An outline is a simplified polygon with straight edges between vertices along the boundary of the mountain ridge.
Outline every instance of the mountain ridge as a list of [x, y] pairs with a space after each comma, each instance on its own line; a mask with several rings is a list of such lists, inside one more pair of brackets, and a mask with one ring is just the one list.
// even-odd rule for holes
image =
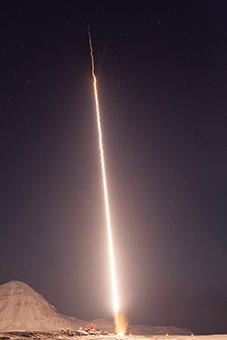
[[[92, 322], [97, 329], [108, 331], [110, 333], [114, 332], [114, 322], [103, 319], [96, 319], [89, 321], [80, 320], [74, 317], [67, 316], [58, 312], [56, 308], [52, 305], [40, 294], [28, 285], [20, 281], [10, 281], [10, 282], [0, 285], [0, 330], [12, 330], [35, 331], [59, 331], [63, 328], [66, 329], [76, 330], [80, 328], [89, 328]], [[136, 335], [169, 334], [175, 334], [188, 335], [192, 333], [190, 329], [171, 326], [161, 326], [139, 325], [129, 325], [127, 331], [129, 333]]]
[[76, 328], [73, 323], [59, 315], [56, 308], [45, 300], [42, 295], [38, 294], [35, 290], [28, 285], [20, 281], [11, 281], [0, 286], [0, 329], [4, 330], [8, 329], [15, 330], [34, 330], [39, 331], [58, 330], [62, 327], [70, 327]]

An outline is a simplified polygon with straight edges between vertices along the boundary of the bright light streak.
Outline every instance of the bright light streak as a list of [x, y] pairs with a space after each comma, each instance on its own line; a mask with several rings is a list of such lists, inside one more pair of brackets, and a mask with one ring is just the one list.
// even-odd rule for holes
[[92, 69], [93, 83], [95, 100], [96, 108], [97, 122], [99, 138], [100, 155], [102, 168], [103, 181], [105, 201], [106, 212], [107, 222], [108, 234], [110, 254], [112, 280], [114, 307], [115, 316], [116, 328], [119, 329], [118, 310], [118, 303], [117, 290], [115, 270], [114, 261], [113, 246], [111, 228], [109, 209], [108, 197], [106, 177], [105, 168], [104, 154], [102, 140], [102, 136], [100, 116], [99, 107], [98, 95], [97, 86], [97, 81], [94, 70], [94, 61], [92, 43], [91, 41], [90, 26], [89, 26], [88, 30], [90, 50]]

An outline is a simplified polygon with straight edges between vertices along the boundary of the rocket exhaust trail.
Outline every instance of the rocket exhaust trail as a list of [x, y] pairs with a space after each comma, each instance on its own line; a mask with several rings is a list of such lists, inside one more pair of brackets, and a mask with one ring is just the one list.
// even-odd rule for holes
[[97, 124], [99, 137], [100, 157], [101, 159], [102, 171], [104, 191], [105, 201], [106, 212], [107, 222], [108, 233], [109, 245], [110, 254], [111, 268], [113, 295], [114, 310], [115, 314], [116, 329], [119, 329], [118, 306], [117, 288], [114, 261], [113, 247], [112, 238], [110, 218], [109, 209], [108, 197], [107, 188], [105, 168], [104, 154], [102, 140], [102, 134], [100, 117], [99, 106], [97, 86], [97, 81], [94, 70], [94, 61], [92, 44], [91, 40], [90, 27], [89, 25], [88, 30], [90, 50], [92, 69], [93, 82], [95, 102], [96, 106]]

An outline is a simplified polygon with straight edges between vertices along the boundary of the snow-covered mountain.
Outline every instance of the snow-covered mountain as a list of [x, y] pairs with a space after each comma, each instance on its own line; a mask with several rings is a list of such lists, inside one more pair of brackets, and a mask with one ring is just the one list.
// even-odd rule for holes
[[47, 302], [44, 298], [28, 285], [19, 281], [11, 281], [0, 286], [0, 330], [23, 330], [50, 331], [59, 330], [63, 327], [65, 328], [69, 327], [72, 329], [76, 329], [76, 325], [58, 314], [56, 308]]
[[[0, 286], [0, 330], [14, 330], [37, 331], [60, 331], [62, 327], [66, 330], [68, 327], [72, 330], [76, 330], [80, 328], [90, 328], [91, 322], [95, 325], [96, 329], [105, 330], [111, 333], [114, 332], [114, 323], [104, 319], [96, 319], [92, 321], [87, 321], [79, 320], [73, 317], [69, 317], [58, 313], [56, 308], [47, 302], [44, 298], [28, 285], [19, 281], [11, 281]], [[127, 332], [136, 335], [169, 334], [176, 334], [187, 335], [192, 333], [191, 330], [174, 327], [162, 327], [142, 325], [129, 325]]]

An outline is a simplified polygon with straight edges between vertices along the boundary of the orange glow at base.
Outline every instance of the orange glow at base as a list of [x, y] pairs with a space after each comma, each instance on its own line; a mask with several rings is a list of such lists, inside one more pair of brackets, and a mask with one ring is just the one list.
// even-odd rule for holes
[[118, 316], [118, 325], [116, 322], [116, 317], [115, 320], [115, 333], [120, 336], [124, 336], [125, 335], [127, 330], [128, 322], [127, 318], [121, 313], [119, 313]]
[[166, 336], [169, 336], [168, 332], [167, 334], [166, 332]]
[[193, 337], [194, 335], [192, 332], [191, 336]]
[[129, 333], [129, 336], [132, 336], [132, 333]]

